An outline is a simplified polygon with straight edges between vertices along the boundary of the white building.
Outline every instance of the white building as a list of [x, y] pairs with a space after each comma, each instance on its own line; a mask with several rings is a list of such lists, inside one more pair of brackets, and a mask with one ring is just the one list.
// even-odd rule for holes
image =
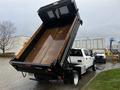
[[74, 41], [73, 48], [81, 48], [94, 49], [105, 49], [106, 47], [105, 39], [103, 38], [96, 38], [92, 39], [86, 38], [88, 39], [84, 39], [76, 40]]

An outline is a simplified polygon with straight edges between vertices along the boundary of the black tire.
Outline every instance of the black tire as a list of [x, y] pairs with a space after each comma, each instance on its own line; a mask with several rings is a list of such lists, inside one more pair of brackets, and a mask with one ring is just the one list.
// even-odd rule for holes
[[64, 81], [63, 79], [64, 84], [74, 84], [76, 87], [78, 85], [80, 77], [82, 76], [80, 75], [79, 75], [78, 71], [74, 70], [73, 72], [64, 74]]
[[74, 85], [77, 86], [79, 82], [79, 78], [80, 76], [78, 72], [77, 71], [73, 71], [73, 76], [72, 80]]
[[39, 74], [34, 74], [35, 79], [39, 81], [40, 80], [42, 80], [42, 77], [39, 76]]
[[69, 84], [69, 80], [67, 79], [65, 79], [63, 80], [64, 84]]
[[64, 84], [69, 84], [70, 82], [70, 76], [69, 78], [70, 74], [68, 73], [64, 73], [64, 79], [63, 80]]
[[93, 72], [94, 71], [96, 71], [96, 67], [95, 60], [92, 67]]

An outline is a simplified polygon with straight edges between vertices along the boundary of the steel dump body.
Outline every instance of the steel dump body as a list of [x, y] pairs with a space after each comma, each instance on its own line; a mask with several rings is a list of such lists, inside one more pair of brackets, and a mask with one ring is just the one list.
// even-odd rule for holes
[[[65, 63], [66, 59], [68, 56], [69, 49], [71, 48], [77, 32], [80, 24], [81, 24], [81, 21], [78, 12], [77, 14], [77, 9], [73, 8], [74, 5], [72, 1], [70, 0], [64, 0], [67, 2], [63, 2], [63, 5], [60, 5], [62, 1], [58, 5], [54, 4], [48, 5], [49, 8], [44, 7], [44, 8], [39, 9], [38, 13], [42, 20], [43, 20], [43, 24], [40, 27], [30, 39], [28, 42], [14, 59], [10, 61], [10, 64], [15, 67], [18, 71], [30, 72], [31, 73], [40, 72], [43, 70], [50, 68], [50, 69], [54, 67], [55, 68], [57, 69], [59, 65], [62, 69], [62, 67]], [[63, 6], [64, 8], [66, 4], [64, 3], [69, 2], [67, 5], [69, 10], [71, 10], [71, 6], [70, 9], [69, 9], [69, 5], [72, 6], [73, 10], [74, 11], [69, 12], [70, 14], [61, 15], [60, 17], [55, 14], [56, 17], [51, 19], [48, 19], [48, 16], [46, 16], [45, 10], [46, 11], [48, 11], [48, 15], [50, 15], [49, 14], [53, 16], [49, 16], [52, 17], [54, 16], [51, 14], [51, 10], [48, 10], [52, 8], [52, 7], [57, 8], [61, 7]], [[53, 9], [53, 14], [58, 10], [56, 9], [54, 11]], [[73, 12], [72, 14], [70, 13]], [[44, 16], [46, 17], [43, 17]]]

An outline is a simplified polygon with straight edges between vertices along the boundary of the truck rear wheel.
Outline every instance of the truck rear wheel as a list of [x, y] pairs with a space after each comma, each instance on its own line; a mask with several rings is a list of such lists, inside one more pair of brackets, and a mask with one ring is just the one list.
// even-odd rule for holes
[[65, 79], [63, 80], [64, 84], [68, 84], [69, 82], [69, 80], [67, 79]]
[[64, 84], [67, 84], [71, 83], [70, 78], [72, 78], [68, 76], [70, 76], [70, 73], [65, 73], [64, 75], [64, 79], [63, 80]]
[[64, 84], [74, 84], [76, 87], [78, 85], [80, 76], [78, 72], [78, 71], [75, 70], [70, 73], [66, 73], [64, 76], [64, 81], [63, 79]]
[[76, 71], [74, 71], [73, 74], [73, 83], [76, 87], [78, 85], [79, 81], [79, 73]]

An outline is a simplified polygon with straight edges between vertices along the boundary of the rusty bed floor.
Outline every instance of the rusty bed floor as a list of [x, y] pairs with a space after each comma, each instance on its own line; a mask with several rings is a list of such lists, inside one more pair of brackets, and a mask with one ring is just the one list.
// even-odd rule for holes
[[61, 51], [64, 47], [66, 37], [70, 29], [70, 26], [72, 25], [67, 25], [67, 26], [56, 28], [54, 28], [46, 30], [35, 46], [28, 55], [25, 60], [25, 62], [37, 64], [45, 64], [49, 65], [50, 64], [54, 61], [58, 59], [58, 55], [59, 56]]

